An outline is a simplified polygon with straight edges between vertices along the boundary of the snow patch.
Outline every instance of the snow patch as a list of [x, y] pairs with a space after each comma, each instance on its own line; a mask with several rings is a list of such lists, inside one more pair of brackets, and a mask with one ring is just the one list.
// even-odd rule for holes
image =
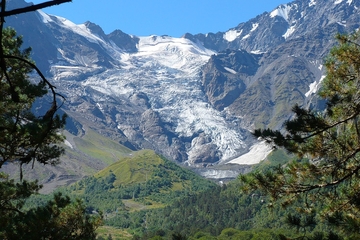
[[343, 2], [343, 0], [337, 0], [333, 3], [336, 5], [339, 4]]
[[48, 23], [53, 21], [50, 16], [45, 13], [41, 10], [36, 11], [38, 12], [41, 18], [43, 23]]
[[305, 94], [306, 97], [308, 97], [312, 94], [316, 93], [319, 89], [321, 83], [324, 79], [326, 76], [325, 75], [321, 76], [321, 77], [319, 81], [315, 81], [309, 85], [310, 90], [306, 93]]
[[254, 23], [256, 24], [252, 24], [252, 29], [249, 31], [252, 32], [254, 31], [258, 28], [259, 24], [260, 23]]
[[338, 22], [336, 23], [342, 26], [346, 27], [346, 23], [345, 25], [346, 22], [345, 21], [341, 22]]
[[263, 52], [259, 50], [254, 50], [249, 53], [256, 54], [262, 54], [267, 52]]
[[311, 0], [309, 4], [309, 7], [316, 5], [316, 1], [315, 0]]
[[289, 28], [288, 29], [284, 35], [281, 36], [284, 37], [286, 39], [293, 34], [296, 29], [295, 26], [292, 26]]
[[100, 103], [96, 103], [96, 104], [99, 109], [99, 110], [103, 111], [103, 109]]
[[234, 41], [237, 37], [241, 35], [243, 30], [237, 31], [239, 30], [230, 30], [226, 32], [223, 36], [223, 38], [229, 42], [230, 42]]
[[270, 17], [273, 18], [277, 16], [284, 18], [287, 22], [288, 21], [289, 15], [290, 9], [291, 11], [291, 6], [287, 5], [280, 5], [280, 6], [270, 13]]
[[233, 74], [234, 74], [238, 73], [234, 70], [227, 67], [224, 67], [224, 69]]
[[[104, 45], [104, 41], [99, 37], [91, 33], [91, 31], [84, 25], [86, 24], [80, 24], [78, 25], [65, 18], [53, 15], [50, 16], [54, 17], [54, 18], [59, 26], [67, 29], [74, 32], [75, 33], [84, 37], [89, 41], [95, 43], [103, 43]], [[55, 20], [52, 19], [53, 22], [55, 22]]]
[[244, 40], [250, 37], [250, 34], [248, 34], [241, 39]]
[[71, 143], [67, 140], [66, 141], [65, 139], [64, 144], [72, 149], [73, 149], [73, 147]]
[[227, 163], [229, 164], [250, 165], [256, 164], [262, 161], [263, 160], [271, 153], [272, 149], [265, 141], [260, 142], [255, 144], [251, 147], [249, 152], [235, 159], [234, 159]]
[[316, 60], [314, 61], [310, 61], [310, 63], [314, 65], [316, 67], [321, 71], [323, 70], [323, 65], [320, 63], [323, 61]]
[[347, 1], [348, 5], [351, 5], [353, 1], [354, 0], [349, 0]]
[[205, 177], [205, 178], [216, 179], [234, 178], [238, 177], [239, 176], [239, 172], [238, 171], [230, 170], [225, 170], [207, 169], [205, 167], [205, 169], [198, 172], [199, 175]]

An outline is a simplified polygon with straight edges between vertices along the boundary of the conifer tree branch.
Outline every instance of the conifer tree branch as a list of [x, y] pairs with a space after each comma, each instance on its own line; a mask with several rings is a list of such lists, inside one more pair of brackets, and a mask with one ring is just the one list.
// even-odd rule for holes
[[[2, 157], [0, 161], [0, 167], [7, 161], [17, 160], [22, 164], [26, 164], [35, 159], [45, 164], [49, 159], [58, 157], [62, 151], [60, 147], [46, 148], [47, 139], [51, 138], [55, 134], [54, 131], [64, 125], [66, 116], [65, 114], [61, 119], [55, 115], [59, 107], [57, 103], [57, 95], [64, 99], [66, 98], [55, 91], [55, 86], [50, 83], [34, 63], [27, 59], [27, 50], [22, 53], [10, 52], [5, 55], [6, 44], [4, 44], [5, 40], [4, 27], [5, 17], [21, 13], [32, 11], [46, 7], [57, 5], [66, 2], [72, 2], [69, 0], [54, 0], [24, 8], [14, 9], [16, 10], [6, 11], [6, 0], [0, 1], [0, 43], [0, 68], [2, 77], [7, 88], [9, 98], [15, 104], [16, 108], [9, 116], [11, 116], [9, 123], [4, 122], [2, 129], [7, 131], [12, 136], [12, 140], [8, 139], [1, 151]], [[23, 90], [13, 72], [13, 63], [18, 64], [9, 60], [14, 59], [24, 63], [28, 66], [24, 68], [24, 74], [28, 73], [25, 71], [35, 70], [42, 80], [37, 87], [39, 92], [34, 92], [34, 97], [40, 97], [44, 95], [41, 91], [45, 91], [50, 90], [52, 94], [52, 104], [42, 117], [38, 117], [30, 114], [25, 117], [26, 112], [22, 111], [26, 109], [20, 109], [25, 104], [24, 99], [19, 100], [24, 94], [28, 94], [24, 88]], [[30, 127], [31, 131], [35, 131], [32, 124], [39, 123], [37, 133], [21, 139], [23, 137], [19, 131], [28, 131], [24, 129]], [[62, 137], [55, 137], [53, 142], [60, 141]], [[22, 180], [22, 170], [20, 165], [20, 177]], [[11, 39], [15, 36], [10, 35]], [[20, 40], [18, 43], [21, 44]]]
[[12, 59], [16, 59], [24, 62], [33, 68], [38, 74], [41, 78], [48, 86], [52, 92], [53, 94], [53, 100], [55, 101], [56, 96], [59, 96], [64, 99], [66, 98], [62, 95], [56, 92], [55, 89], [56, 87], [50, 83], [39, 69], [36, 65], [29, 61], [23, 58], [16, 56], [9, 55], [5, 55], [2, 57]]
[[[18, 100], [16, 96], [17, 96], [16, 92], [13, 86], [7, 73], [7, 69], [5, 60], [3, 56], [4, 56], [4, 50], [2, 44], [0, 44], [0, 67], [3, 72], [3, 73], [5, 76], [5, 78], [8, 83], [10, 87], [10, 89], [12, 100], [16, 101]], [[6, 5], [6, 0], [2, 0], [1, 3], [0, 22], [0, 43], [2, 43], [3, 35], [3, 29], [5, 20], [5, 16], [3, 16], [3, 13], [5, 13]]]
[[[43, 3], [37, 4], [22, 8], [20, 8], [8, 11], [2, 10], [5, 9], [6, 8], [2, 8], [0, 15], [0, 18], [2, 18], [15, 15], [34, 11], [48, 7], [54, 6], [55, 5], [59, 5], [63, 3], [70, 2], [72, 2], [72, 0], [54, 0], [52, 1], [45, 2]], [[4, 0], [1, 2], [5, 2]]]

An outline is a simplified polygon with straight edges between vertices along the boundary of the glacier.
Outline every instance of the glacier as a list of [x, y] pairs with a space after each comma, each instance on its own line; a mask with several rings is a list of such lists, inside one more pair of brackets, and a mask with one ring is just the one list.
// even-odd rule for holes
[[[200, 69], [215, 52], [209, 50], [195, 44], [189, 40], [182, 38], [177, 38], [161, 36], [152, 36], [148, 37], [140, 37], [138, 48], [138, 52], [131, 54], [124, 54], [120, 61], [126, 67], [113, 70], [108, 70], [100, 74], [85, 79], [82, 84], [85, 87], [90, 87], [105, 94], [129, 97], [136, 92], [141, 92], [146, 93], [152, 106], [151, 108], [159, 113], [162, 119], [173, 124], [176, 133], [184, 137], [192, 137], [194, 133], [201, 132], [212, 139], [212, 143], [218, 146], [218, 149], [222, 154], [221, 160], [225, 160], [230, 158], [237, 154], [237, 149], [246, 147], [242, 140], [242, 136], [236, 128], [229, 127], [223, 113], [216, 110], [209, 105], [201, 88], [199, 73]], [[188, 158], [192, 159], [194, 155], [200, 146], [196, 144], [197, 136], [192, 141], [192, 143], [188, 150]], [[118, 128], [122, 130], [124, 126], [120, 122]]]
[[[87, 96], [90, 88], [104, 95], [97, 98], [95, 104], [101, 112], [107, 103], [107, 96], [127, 99], [137, 93], [142, 93], [146, 94], [152, 109], [159, 114], [162, 120], [171, 124], [175, 133], [179, 136], [191, 139], [191, 143], [187, 148], [188, 159], [185, 163], [192, 166], [192, 161], [203, 146], [202, 137], [204, 135], [211, 139], [208, 144], [216, 145], [220, 154], [219, 158], [221, 163], [238, 156], [249, 148], [243, 141], [243, 131], [235, 125], [229, 124], [226, 118], [226, 113], [214, 109], [208, 102], [205, 94], [202, 89], [200, 75], [201, 68], [216, 52], [208, 49], [185, 38], [180, 38], [153, 35], [139, 38], [136, 52], [130, 53], [121, 49], [114, 44], [106, 41], [99, 36], [91, 32], [84, 24], [76, 25], [59, 17], [40, 13], [45, 24], [55, 23], [64, 29], [68, 29], [84, 37], [90, 42], [98, 44], [108, 51], [115, 61], [113, 68], [107, 69], [96, 64], [97, 59], [93, 59], [76, 54], [71, 59], [60, 49], [58, 49], [58, 62], [51, 65], [51, 70], [54, 80], [64, 86], [74, 86], [73, 79], [79, 79], [75, 90], [67, 91], [67, 95]], [[125, 134], [132, 134], [127, 124], [117, 121], [117, 128]], [[254, 24], [254, 31], [259, 24]]]

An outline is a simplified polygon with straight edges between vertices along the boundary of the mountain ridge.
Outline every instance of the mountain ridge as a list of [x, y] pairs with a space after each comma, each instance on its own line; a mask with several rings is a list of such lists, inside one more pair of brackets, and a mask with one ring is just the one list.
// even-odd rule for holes
[[[106, 35], [99, 26], [90, 22], [77, 25], [64, 18], [46, 14], [40, 11], [8, 18], [6, 24], [15, 28], [24, 38], [24, 46], [33, 46], [33, 58], [67, 100], [62, 110], [68, 115], [73, 135], [82, 135], [82, 128], [87, 127], [132, 149], [152, 149], [172, 160], [203, 172], [203, 176], [211, 176], [225, 164], [248, 152], [253, 146], [262, 146], [252, 137], [251, 132], [254, 128], [265, 127], [280, 129], [283, 121], [291, 117], [291, 109], [294, 104], [316, 107], [320, 104], [314, 93], [324, 76], [323, 60], [335, 42], [334, 37], [336, 33], [352, 32], [360, 26], [359, 2], [355, 1], [296, 0], [259, 15], [225, 32], [192, 35], [187, 33], [181, 38], [158, 36], [136, 37], [118, 30]], [[268, 152], [267, 147], [261, 147], [257, 151]], [[17, 4], [26, 3], [22, 0], [12, 0]], [[236, 172], [242, 172], [237, 167]]]

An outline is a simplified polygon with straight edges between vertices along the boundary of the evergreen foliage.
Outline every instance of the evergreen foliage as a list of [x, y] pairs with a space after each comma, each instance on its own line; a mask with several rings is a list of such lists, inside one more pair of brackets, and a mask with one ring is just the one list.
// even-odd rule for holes
[[186, 235], [192, 235], [199, 231], [205, 232], [215, 236], [220, 234], [223, 229], [228, 227], [232, 227], [245, 230], [251, 228], [252, 224], [251, 221], [257, 211], [260, 210], [262, 203], [258, 195], [253, 198], [243, 195], [239, 195], [235, 186], [219, 187], [219, 186], [208, 191], [195, 194], [189, 197], [183, 198], [162, 209], [154, 210], [148, 213], [147, 218], [147, 233], [155, 233], [161, 229], [165, 230], [167, 234], [174, 232]]
[[39, 190], [40, 186], [35, 182], [30, 182], [24, 181], [16, 184], [13, 180], [9, 180], [5, 174], [1, 174], [0, 189], [1, 195], [0, 216], [0, 238], [9, 240], [36, 239], [96, 239], [95, 230], [101, 223], [101, 215], [91, 216], [85, 213], [86, 209], [81, 201], [71, 202], [69, 197], [64, 197], [60, 194], [54, 195], [53, 199], [49, 201], [44, 205], [26, 210], [24, 206], [26, 199]]
[[[55, 113], [58, 109], [57, 98], [58, 94], [54, 92], [54, 88], [43, 76], [39, 82], [35, 83], [29, 80], [29, 75], [33, 71], [35, 66], [30, 59], [30, 48], [21, 51], [22, 38], [15, 35], [15, 30], [8, 28], [3, 30], [2, 35], [2, 49], [4, 56], [1, 60], [2, 66], [0, 70], [0, 128], [1, 132], [0, 141], [0, 167], [7, 162], [17, 162], [21, 165], [30, 163], [32, 161], [37, 161], [44, 164], [56, 164], [64, 150], [57, 144], [64, 140], [63, 136], [57, 132], [64, 126], [66, 115], [60, 116]], [[49, 87], [53, 94], [49, 108], [44, 114], [39, 115], [35, 115], [33, 109], [34, 101], [46, 97]]]
[[[138, 212], [136, 218], [139, 220], [137, 228], [141, 228], [142, 235], [136, 239], [150, 239], [155, 236], [159, 239], [171, 239], [174, 233], [182, 236], [186, 236], [190, 239], [211, 239], [215, 240], [222, 239], [289, 239], [289, 237], [296, 239], [343, 239], [331, 237], [340, 237], [333, 233], [333, 229], [317, 221], [317, 217], [312, 215], [306, 216], [294, 215], [294, 210], [289, 208], [285, 209], [277, 205], [269, 208], [270, 199], [259, 191], [248, 194], [239, 193], [239, 189], [243, 184], [237, 180], [220, 187], [221, 186], [179, 200], [164, 208]], [[293, 204], [297, 208], [302, 208], [302, 202], [297, 202]], [[134, 225], [129, 221], [131, 230]], [[296, 224], [294, 229], [290, 226]], [[317, 210], [317, 205], [313, 207]], [[143, 223], [145, 218], [146, 224]]]
[[245, 182], [243, 189], [248, 191], [259, 189], [271, 197], [273, 204], [279, 203], [283, 206], [293, 205], [300, 201], [302, 205], [298, 208], [299, 214], [288, 215], [288, 222], [297, 228], [305, 230], [313, 225], [317, 221], [322, 221], [336, 228], [336, 234], [323, 235], [319, 234], [308, 239], [338, 239], [340, 234], [350, 239], [356, 239], [360, 238], [359, 232], [360, 228], [360, 183], [359, 179], [360, 167], [360, 79], [360, 32], [348, 35], [338, 35], [339, 45], [333, 48], [326, 61], [327, 75], [322, 84], [319, 96], [326, 100], [327, 104], [324, 113], [295, 106], [293, 110], [295, 114], [294, 118], [285, 122], [286, 133], [269, 129], [255, 131], [253, 135], [264, 139], [275, 147], [284, 148], [291, 153], [297, 154], [300, 160], [293, 161], [285, 166], [278, 166], [271, 171], [263, 172], [258, 171], [240, 178]]
[[[36, 208], [26, 209], [24, 205], [27, 199], [42, 187], [36, 182], [28, 182], [22, 179], [22, 165], [37, 162], [44, 164], [56, 164], [64, 150], [59, 144], [65, 139], [59, 131], [65, 124], [66, 115], [61, 116], [57, 115], [59, 94], [55, 93], [55, 88], [43, 75], [30, 59], [30, 48], [21, 51], [22, 38], [16, 36], [16, 31], [10, 28], [2, 29], [6, 1], [1, 1], [0, 54], [0, 168], [5, 164], [20, 164], [20, 184], [12, 180], [6, 175], [0, 172], [0, 239], [95, 239], [95, 230], [102, 220], [101, 214], [92, 217], [85, 212], [86, 208], [80, 201], [71, 202], [69, 197], [64, 197], [59, 194], [55, 195], [52, 200], [43, 205]], [[36, 82], [35, 75], [29, 80], [33, 70], [37, 72], [41, 81]], [[35, 101], [42, 101], [42, 109], [35, 110]], [[46, 103], [50, 99], [48, 108]]]

